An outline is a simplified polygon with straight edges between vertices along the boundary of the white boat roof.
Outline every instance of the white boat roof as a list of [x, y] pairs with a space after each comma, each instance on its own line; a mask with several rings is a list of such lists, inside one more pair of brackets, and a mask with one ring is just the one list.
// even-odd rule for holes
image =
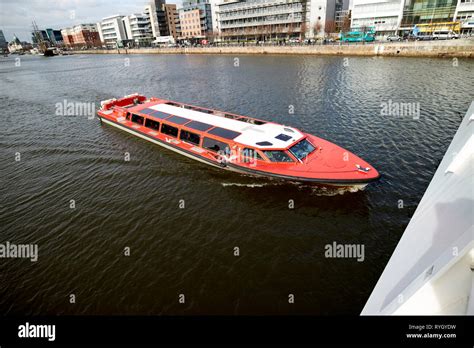
[[[305, 137], [301, 132], [294, 128], [270, 122], [260, 125], [251, 124], [246, 122], [240, 121], [198, 111], [192, 110], [163, 103], [152, 106], [148, 108], [168, 114], [183, 117], [192, 120], [204, 123], [242, 133], [232, 140], [244, 145], [260, 148], [270, 149], [275, 148], [285, 148]], [[292, 138], [286, 141], [274, 138], [282, 134]], [[268, 142], [272, 145], [259, 145], [260, 142]]]

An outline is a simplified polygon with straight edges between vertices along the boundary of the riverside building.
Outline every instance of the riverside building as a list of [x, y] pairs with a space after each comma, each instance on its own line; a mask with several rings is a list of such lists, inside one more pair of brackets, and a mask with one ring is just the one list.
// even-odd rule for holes
[[405, 0], [353, 0], [353, 4], [351, 20], [351, 28], [355, 29], [367, 27], [374, 28], [378, 34], [390, 34], [395, 33], [399, 29], [402, 18]]
[[465, 34], [472, 33], [474, 32], [474, 0], [458, 0], [458, 2], [455, 13], [455, 20], [460, 21], [461, 25], [461, 32]]
[[124, 26], [126, 34], [128, 40], [132, 40], [134, 46], [149, 46], [153, 40], [153, 35], [151, 27], [150, 17], [146, 14], [131, 14], [133, 15], [126, 16], [122, 19]]
[[89, 48], [92, 47], [97, 47], [101, 46], [101, 42], [99, 33], [96, 24], [80, 24], [70, 28], [61, 29], [61, 33], [64, 44], [69, 47], [78, 47], [76, 48], [85, 47]]
[[373, 27], [378, 34], [407, 33], [411, 32], [416, 26], [420, 32], [425, 32], [430, 33], [436, 30], [451, 30], [459, 32], [462, 27], [460, 21], [472, 19], [474, 12], [474, 0], [445, 0], [441, 1], [437, 0], [353, 0], [351, 27], [352, 29], [367, 27]]
[[349, 6], [349, 0], [224, 0], [218, 4], [217, 18], [220, 35], [224, 40], [237, 40], [276, 41], [295, 38], [301, 39], [324, 36], [328, 33], [335, 31], [336, 11], [347, 11]]
[[150, 24], [152, 35], [155, 39], [159, 37], [171, 36], [175, 39], [177, 39], [179, 35], [178, 26], [178, 12], [175, 4], [166, 4], [165, 0], [153, 0], [144, 8], [144, 14], [148, 16], [150, 20]]
[[96, 24], [99, 32], [100, 39], [105, 46], [109, 48], [123, 47], [127, 40], [126, 30], [125, 29], [123, 20], [124, 16], [118, 15], [114, 15], [102, 19], [102, 21]]
[[179, 9], [180, 39], [204, 39], [214, 35], [211, 5], [210, 0], [183, 0], [183, 6]]

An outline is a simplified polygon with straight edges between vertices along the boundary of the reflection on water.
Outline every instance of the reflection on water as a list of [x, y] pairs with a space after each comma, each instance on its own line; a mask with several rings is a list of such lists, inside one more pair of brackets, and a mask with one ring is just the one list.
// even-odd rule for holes
[[[474, 62], [462, 59], [455, 69], [449, 60], [425, 59], [317, 57], [242, 56], [236, 68], [233, 56], [174, 55], [80, 55], [50, 58], [22, 56], [19, 68], [13, 58], [0, 58], [0, 97], [3, 106], [0, 145], [2, 194], [0, 242], [39, 243], [39, 262], [14, 259], [0, 260], [0, 309], [2, 313], [55, 314], [226, 314], [359, 313], [374, 286], [450, 142], [463, 115], [473, 97], [473, 81], [466, 78], [474, 68]], [[135, 92], [223, 110], [295, 126], [341, 145], [374, 165], [382, 174], [381, 180], [362, 191], [341, 194], [341, 189], [323, 188], [238, 175], [206, 166], [83, 116], [56, 116], [55, 103], [99, 101]], [[365, 244], [365, 262], [348, 259], [325, 259], [324, 245], [335, 242]], [[420, 119], [381, 115], [381, 103], [420, 103]], [[186, 294], [186, 304], [178, 304], [179, 293]], [[68, 304], [70, 293], [76, 294], [76, 305]], [[296, 295], [294, 304], [287, 303], [289, 293]], [[131, 256], [123, 256], [124, 247], [130, 247]], [[236, 245], [241, 251], [237, 258], [233, 253]], [[126, 152], [130, 154], [130, 161], [123, 160]], [[70, 200], [75, 200], [75, 209], [70, 208]], [[13, 160], [19, 151], [22, 160]]]

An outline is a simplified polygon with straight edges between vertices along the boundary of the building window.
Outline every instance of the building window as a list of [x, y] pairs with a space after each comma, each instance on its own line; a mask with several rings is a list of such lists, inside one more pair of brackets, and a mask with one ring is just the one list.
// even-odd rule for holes
[[191, 143], [197, 145], [199, 145], [200, 141], [200, 137], [198, 134], [190, 132], [185, 130], [181, 130], [180, 135], [180, 139], [186, 142]]
[[169, 135], [173, 137], [177, 137], [178, 135], [178, 128], [168, 125], [164, 123], [163, 122], [161, 129], [161, 133]]

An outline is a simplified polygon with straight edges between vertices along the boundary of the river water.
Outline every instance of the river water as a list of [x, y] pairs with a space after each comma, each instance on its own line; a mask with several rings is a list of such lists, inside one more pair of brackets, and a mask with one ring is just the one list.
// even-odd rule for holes
[[[39, 260], [0, 258], [0, 314], [359, 314], [422, 196], [474, 95], [474, 61], [445, 59], [326, 57], [163, 55], [78, 55], [48, 58], [27, 56], [0, 58], [0, 97], [2, 108], [0, 146], [1, 172], [0, 243], [38, 244]], [[373, 164], [382, 174], [381, 180], [356, 193], [341, 192], [246, 177], [205, 166], [106, 125], [84, 113], [68, 115], [57, 110], [69, 103], [93, 103], [98, 109], [99, 101], [136, 92], [288, 124], [339, 144]], [[364, 248], [364, 259], [325, 257], [326, 244], [361, 244]], [[395, 112], [400, 103], [411, 103], [411, 113], [403, 116]], [[294, 303], [289, 303], [289, 294], [294, 295]]]

